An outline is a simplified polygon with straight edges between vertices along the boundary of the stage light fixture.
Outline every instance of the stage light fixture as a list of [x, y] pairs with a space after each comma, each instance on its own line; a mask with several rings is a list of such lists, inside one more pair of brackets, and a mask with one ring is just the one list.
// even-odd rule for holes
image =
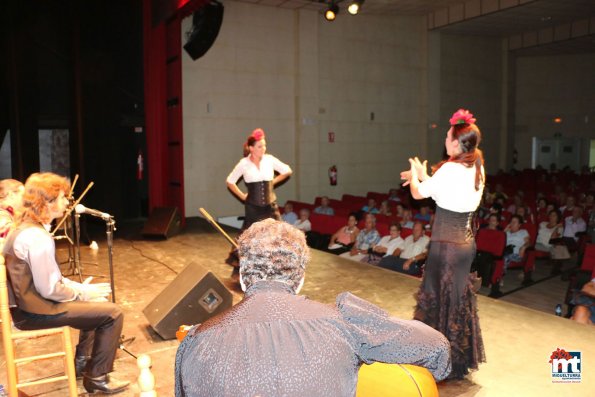
[[325, 19], [328, 21], [334, 21], [336, 18], [336, 16], [339, 12], [339, 8], [337, 4], [333, 3], [331, 3], [331, 4], [327, 10], [325, 12]]
[[355, 0], [351, 2], [351, 3], [348, 7], [348, 12], [352, 15], [357, 15], [360, 10], [365, 0]]

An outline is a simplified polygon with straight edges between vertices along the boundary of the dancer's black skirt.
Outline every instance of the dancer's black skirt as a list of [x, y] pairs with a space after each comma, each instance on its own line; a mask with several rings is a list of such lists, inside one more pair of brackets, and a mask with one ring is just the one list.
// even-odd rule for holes
[[414, 318], [423, 322], [444, 334], [451, 344], [452, 372], [450, 377], [459, 379], [466, 375], [470, 369], [477, 369], [479, 363], [485, 362], [485, 354], [477, 310], [476, 296], [472, 287], [475, 276], [469, 273], [476, 251], [472, 225], [473, 213], [459, 213], [437, 207], [433, 225], [429, 252], [421, 285], [416, 297], [417, 302]]

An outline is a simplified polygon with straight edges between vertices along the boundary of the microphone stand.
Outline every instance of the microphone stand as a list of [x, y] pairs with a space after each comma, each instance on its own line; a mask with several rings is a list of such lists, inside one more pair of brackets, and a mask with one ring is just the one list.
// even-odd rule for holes
[[115, 288], [114, 283], [113, 260], [113, 233], [115, 229], [115, 220], [111, 215], [106, 221], [106, 232], [108, 252], [108, 261], [110, 276], [110, 284], [112, 292], [111, 297], [112, 295], [112, 302], [116, 304]]
[[[115, 220], [113, 216], [110, 216], [106, 221], [106, 236], [108, 251], [108, 261], [110, 276], [110, 285], [112, 292], [111, 297], [112, 302], [116, 303], [115, 287], [114, 283], [113, 260], [113, 232], [116, 230], [115, 225]], [[126, 338], [124, 335], [121, 335], [119, 339], [118, 348], [125, 352], [129, 355], [136, 359], [138, 358], [137, 356], [128, 350], [124, 345], [135, 341], [135, 337]]]
[[[81, 231], [80, 224], [80, 214], [75, 211], [73, 213], [75, 221], [75, 248], [74, 246], [76, 269], [82, 283], [83, 275], [83, 263], [91, 265], [98, 266], [98, 264], [94, 262], [81, 261], [80, 254], [80, 229]], [[100, 275], [90, 274], [90, 276], [97, 277], [105, 277]]]

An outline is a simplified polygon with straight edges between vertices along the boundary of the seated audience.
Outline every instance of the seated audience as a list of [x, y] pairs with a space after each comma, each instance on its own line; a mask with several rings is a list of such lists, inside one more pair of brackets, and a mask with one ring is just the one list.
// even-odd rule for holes
[[413, 220], [415, 221], [419, 221], [425, 223], [430, 223], [432, 217], [430, 211], [429, 205], [425, 204], [424, 204], [420, 206], [420, 209], [418, 213], [413, 216]]
[[451, 370], [449, 342], [440, 333], [418, 321], [396, 319], [378, 307], [347, 292], [339, 294], [334, 305], [326, 305], [298, 295], [303, 284], [309, 253], [303, 234], [283, 223], [268, 219], [254, 224], [239, 237], [240, 282], [245, 294], [244, 299], [230, 309], [191, 329], [178, 348], [175, 363], [175, 397], [321, 396], [328, 397], [355, 396], [359, 369], [362, 364], [376, 362], [413, 364], [426, 367], [438, 381], [445, 378]]
[[289, 202], [285, 204], [283, 213], [281, 217], [283, 221], [291, 225], [293, 225], [298, 219], [297, 215], [293, 210], [293, 204]]
[[571, 303], [575, 305], [571, 319], [582, 324], [593, 325], [595, 322], [595, 278], [583, 286], [580, 292], [576, 294]]
[[390, 227], [389, 231], [389, 235], [382, 237], [378, 243], [372, 247], [370, 254], [362, 259], [362, 263], [363, 262], [371, 264], [376, 264], [380, 261], [383, 256], [392, 255], [395, 249], [402, 248], [404, 240], [400, 237], [401, 230], [401, 226], [397, 223], [393, 223]]
[[548, 215], [548, 222], [540, 222], [536, 240], [535, 250], [540, 251], [547, 252], [551, 253], [554, 246], [550, 240], [559, 239], [563, 236], [563, 227], [560, 220], [560, 216], [559, 212], [555, 211], [551, 211]]
[[585, 210], [586, 211], [590, 214], [593, 212], [593, 208], [595, 203], [595, 196], [593, 192], [590, 192], [585, 194], [585, 198], [582, 200], [581, 204]]
[[524, 221], [530, 223], [534, 224], [534, 218], [527, 207], [523, 206], [520, 206], [516, 208], [516, 210], [515, 214], [520, 216]]
[[414, 224], [412, 215], [412, 211], [409, 209], [404, 209], [402, 218], [400, 222], [401, 227], [403, 228], [412, 229]]
[[546, 206], [546, 212], [548, 215], [550, 211], [556, 210], [557, 212], [557, 209], [554, 203], [548, 202], [548, 204]]
[[498, 201], [496, 200], [500, 199], [504, 201], [508, 199], [508, 195], [505, 193], [504, 193], [502, 184], [499, 183], [495, 185], [494, 193], [492, 194], [494, 198], [494, 201]]
[[499, 219], [502, 219], [502, 207], [500, 203], [494, 202], [490, 207], [488, 211], [484, 216], [483, 219], [489, 219], [489, 217], [493, 214], [497, 215]]
[[395, 217], [402, 219], [404, 215], [404, 208], [402, 204], [401, 203], [397, 203], [395, 209]]
[[487, 219], [491, 211], [490, 211], [493, 204], [494, 204], [494, 200], [493, 195], [490, 194], [484, 190], [484, 193], [483, 198], [477, 210], [478, 211], [478, 215], [480, 219]]
[[487, 223], [480, 225], [480, 229], [498, 230], [502, 230], [502, 228], [500, 225], [500, 218], [498, 214], [497, 213], [493, 213], [488, 215], [487, 219]]
[[354, 244], [357, 237], [359, 233], [359, 229], [357, 227], [357, 217], [353, 214], [349, 214], [348, 221], [346, 226], [342, 227], [334, 233], [330, 240], [328, 247], [328, 251], [337, 255], [350, 251]]
[[565, 205], [561, 206], [559, 209], [561, 213], [564, 217], [571, 216], [573, 210], [575, 206], [575, 197], [571, 195], [568, 195], [566, 199]]
[[19, 181], [12, 179], [5, 179], [0, 182], [0, 248], [8, 234], [13, 228], [15, 220], [22, 210], [22, 201], [24, 190], [24, 185]]
[[573, 252], [577, 250], [578, 246], [577, 245], [579, 234], [580, 233], [586, 232], [587, 229], [585, 220], [582, 217], [583, 208], [575, 205], [572, 211], [572, 215], [565, 218], [564, 226], [563, 239], [569, 250]]
[[523, 201], [521, 196], [517, 193], [513, 198], [513, 203], [509, 205], [506, 209], [506, 211], [511, 212], [509, 213], [515, 214], [518, 207], [524, 207]]
[[322, 198], [321, 196], [321, 205], [319, 206], [314, 209], [314, 213], [326, 215], [330, 215], [330, 216], [334, 215], [334, 209], [330, 207], [329, 206], [329, 199], [327, 196], [323, 196]]
[[[476, 235], [477, 249], [475, 257], [471, 267], [471, 272], [476, 272], [481, 281], [481, 285], [488, 287], [492, 281], [496, 267], [496, 260], [501, 257], [503, 246], [499, 247], [496, 245], [498, 241], [505, 241], [505, 236], [500, 225], [500, 217], [495, 213], [489, 216], [487, 224], [481, 226]], [[492, 294], [501, 294], [499, 291], [499, 285], [494, 284], [492, 290]], [[503, 240], [498, 240], [498, 237], [503, 237]], [[489, 241], [489, 245], [485, 243]]]
[[387, 216], [392, 216], [392, 213], [389, 207], [389, 204], [386, 200], [381, 203], [378, 214], [379, 214]]
[[424, 227], [422, 223], [416, 222], [413, 227], [413, 231], [411, 235], [406, 238], [400, 248], [396, 248], [391, 255], [387, 255], [381, 259], [378, 265], [384, 268], [408, 274], [415, 275], [421, 274], [422, 269], [421, 267], [427, 255], [428, 245], [430, 241], [429, 237], [424, 235]]
[[380, 235], [376, 229], [376, 219], [374, 215], [370, 214], [366, 214], [365, 221], [365, 228], [359, 232], [354, 245], [350, 251], [342, 254], [339, 256], [356, 261], [360, 261], [366, 255], [367, 255], [372, 246], [378, 243], [380, 239]]
[[546, 199], [542, 197], [538, 199], [536, 208], [535, 219], [538, 224], [542, 222], [547, 222], [549, 218], [549, 212], [547, 212], [547, 207], [548, 203]]
[[300, 230], [304, 232], [309, 232], [311, 229], [311, 223], [309, 219], [310, 213], [309, 209], [304, 208], [302, 210], [301, 208], [299, 215], [299, 219], [294, 222], [293, 226]]
[[506, 235], [506, 248], [504, 256], [503, 254], [505, 272], [507, 270], [510, 263], [513, 262], [517, 262], [522, 260], [525, 254], [526, 249], [530, 246], [530, 236], [527, 230], [520, 228], [524, 220], [518, 215], [513, 215], [509, 223], [505, 229]]
[[379, 212], [378, 208], [376, 208], [376, 200], [372, 198], [371, 198], [369, 199], [368, 200], [368, 204], [362, 207], [361, 210], [361, 211], [365, 213], [376, 214]]
[[391, 201], [398, 203], [402, 202], [401, 201], [401, 199], [398, 194], [398, 190], [393, 188], [389, 190], [389, 195], [388, 200]]

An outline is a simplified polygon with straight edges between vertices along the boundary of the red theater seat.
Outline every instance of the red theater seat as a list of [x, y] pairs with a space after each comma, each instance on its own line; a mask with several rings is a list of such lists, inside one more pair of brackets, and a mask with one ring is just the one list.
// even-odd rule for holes
[[490, 253], [496, 258], [495, 267], [490, 280], [492, 284], [498, 283], [503, 275], [504, 265], [502, 255], [506, 245], [506, 235], [503, 231], [487, 229], [484, 228], [479, 230], [476, 236], [477, 251], [481, 251]]

